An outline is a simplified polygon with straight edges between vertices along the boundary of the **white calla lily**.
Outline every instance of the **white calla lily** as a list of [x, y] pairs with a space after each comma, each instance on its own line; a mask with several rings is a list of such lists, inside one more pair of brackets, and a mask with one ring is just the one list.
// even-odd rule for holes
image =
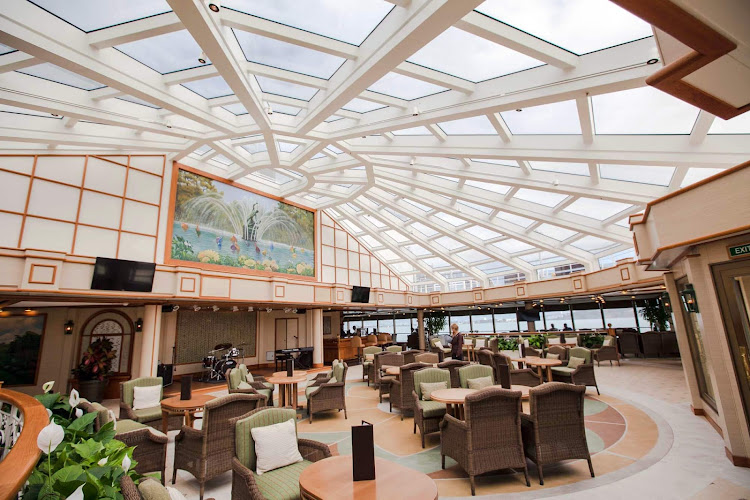
[[80, 408], [76, 408], [75, 412], [76, 418], [79, 418], [84, 415], [82, 414], [84, 413], [82, 409]]
[[108, 415], [111, 422], [113, 422], [114, 429], [116, 430], [117, 424], [117, 420], [115, 415], [113, 411], [112, 410], [108, 410]]
[[41, 430], [37, 438], [37, 445], [42, 452], [49, 454], [57, 448], [64, 438], [65, 432], [63, 427], [54, 422], [51, 422]]
[[83, 487], [85, 485], [81, 485], [69, 496], [68, 496], [66, 500], [84, 500]]
[[52, 389], [54, 387], [55, 381], [49, 381], [43, 384], [43, 389], [44, 393], [49, 393]]
[[72, 388], [69, 398], [69, 403], [71, 407], [72, 408], [73, 408], [77, 407], [80, 401], [80, 396], [77, 390], [73, 389]]
[[122, 468], [124, 472], [128, 472], [129, 468], [130, 470], [131, 463], [131, 459], [127, 455], [123, 458], [122, 463]]
[[103, 458], [97, 462], [99, 466], [103, 466], [107, 464], [108, 460], [108, 457], [105, 457]]
[[46, 410], [48, 414], [48, 418], [51, 420], [53, 415], [52, 411], [50, 409], [46, 409]]

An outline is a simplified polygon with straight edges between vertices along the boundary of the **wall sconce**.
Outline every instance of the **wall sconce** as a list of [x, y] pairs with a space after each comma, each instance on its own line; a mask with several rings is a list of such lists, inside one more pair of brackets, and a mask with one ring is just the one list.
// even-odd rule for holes
[[685, 289], [680, 292], [681, 297], [687, 311], [690, 312], [698, 313], [699, 311], [696, 294], [692, 284], [687, 284]]
[[65, 335], [69, 335], [73, 334], [74, 324], [73, 320], [68, 320], [64, 325], [64, 333]]
[[143, 320], [142, 318], [138, 318], [135, 322], [135, 331], [138, 332], [142, 332], [143, 328]]
[[663, 292], [661, 296], [661, 301], [667, 313], [671, 314], [673, 310], [672, 309], [671, 300], [669, 295], [667, 292]]

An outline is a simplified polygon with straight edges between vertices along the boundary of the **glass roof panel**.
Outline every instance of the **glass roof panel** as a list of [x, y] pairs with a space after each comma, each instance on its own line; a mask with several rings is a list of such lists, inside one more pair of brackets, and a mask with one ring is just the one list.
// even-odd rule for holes
[[675, 171], [675, 167], [635, 165], [599, 164], [600, 177], [607, 179], [621, 180], [631, 182], [668, 186]]
[[530, 166], [535, 170], [549, 171], [584, 176], [589, 176], [589, 169], [587, 164], [583, 163], [557, 162], [543, 161], [529, 161]]
[[268, 0], [222, 0], [222, 6], [287, 25], [356, 45], [360, 44], [382, 20], [394, 6], [382, 0], [348, 0], [344, 9], [340, 3], [328, 1]]
[[491, 257], [485, 254], [473, 249], [468, 250], [464, 251], [458, 253], [457, 256], [462, 258], [470, 263], [479, 261], [486, 260]]
[[274, 169], [262, 169], [255, 172], [254, 173], [275, 183], [282, 185], [292, 180], [292, 178], [282, 174], [278, 170]]
[[18, 72], [62, 84], [85, 90], [92, 90], [105, 87], [105, 86], [95, 81], [72, 72], [50, 63], [44, 63], [18, 70]]
[[407, 100], [412, 100], [448, 90], [446, 88], [406, 76], [391, 72], [384, 76], [367, 89], [379, 93]]
[[483, 240], [486, 240], [492, 238], [501, 237], [502, 234], [492, 230], [479, 226], [471, 226], [465, 229], [466, 232]]
[[33, 3], [82, 30], [87, 32], [128, 22], [170, 11], [170, 7], [165, 0], [108, 0], [104, 2], [100, 0], [29, 0]]
[[441, 268], [450, 266], [451, 265], [442, 259], [435, 257], [432, 258], [424, 259], [423, 262], [427, 265], [433, 269]]
[[343, 109], [360, 113], [364, 113], [378, 109], [381, 109], [388, 106], [382, 104], [369, 101], [363, 99], [355, 98], [341, 108]]
[[382, 244], [377, 240], [371, 236], [369, 235], [364, 235], [360, 237], [359, 236], [360, 241], [364, 243], [370, 248], [377, 248], [382, 246]]
[[0, 55], [2, 55], [16, 51], [16, 49], [13, 49], [13, 48], [3, 44], [0, 44]]
[[344, 58], [328, 54], [297, 45], [235, 29], [234, 33], [247, 60], [265, 65], [325, 79], [330, 78], [344, 62]]
[[405, 236], [400, 233], [400, 232], [392, 230], [386, 230], [388, 231], [384, 231], [384, 233], [398, 243], [402, 243], [410, 240]]
[[50, 113], [12, 106], [0, 104], [0, 112], [16, 114], [32, 116], [59, 119], [63, 118], [59, 116], [54, 116]]
[[341, 120], [342, 119], [344, 119], [344, 117], [337, 115], [332, 115], [324, 121], [327, 123], [329, 123]]
[[267, 151], [267, 144], [263, 141], [255, 143], [242, 145], [241, 147], [251, 154], [263, 152]]
[[508, 253], [515, 253], [530, 250], [535, 248], [535, 247], [524, 242], [514, 239], [510, 238], [499, 242], [493, 243], [493, 245]]
[[272, 103], [272, 109], [274, 112], [278, 112], [283, 114], [287, 114], [293, 116], [297, 116], [301, 109], [297, 107], [284, 104], [276, 103]]
[[233, 91], [221, 76], [218, 76], [210, 78], [188, 82], [181, 85], [186, 88], [207, 99], [232, 95]]
[[491, 213], [493, 209], [487, 206], [473, 203], [468, 201], [463, 200], [459, 200], [457, 203], [460, 205], [466, 206], [472, 208], [473, 208], [486, 214], [487, 214]]
[[219, 154], [216, 154], [212, 159], [224, 165], [228, 166], [233, 164], [232, 160], [231, 160], [223, 155]]
[[376, 256], [380, 258], [385, 261], [400, 260], [401, 260], [399, 256], [394, 252], [388, 249], [384, 249], [375, 252]]
[[212, 150], [211, 146], [205, 145], [204, 145], [194, 151], [193, 153], [198, 155], [201, 156]]
[[616, 225], [624, 227], [629, 228], [629, 217], [626, 217], [616, 222], [615, 223]]
[[691, 132], [699, 111], [698, 109], [670, 95], [648, 86], [617, 92], [593, 96], [592, 100], [592, 106], [595, 130], [597, 134], [687, 134]]
[[369, 222], [374, 226], [378, 228], [382, 228], [386, 227], [386, 224], [375, 218], [368, 215], [363, 215], [362, 217]]
[[443, 212], [438, 212], [434, 216], [454, 226], [459, 226], [466, 223], [465, 220]]
[[438, 126], [448, 135], [496, 135], [497, 133], [495, 129], [485, 115], [481, 115], [473, 117], [438, 123]]
[[404, 247], [408, 251], [417, 256], [425, 256], [430, 255], [433, 253], [422, 246], [415, 244], [411, 244], [413, 245], [408, 245]]
[[136, 97], [128, 95], [117, 96], [117, 99], [145, 106], [156, 109], [161, 109], [160, 107], [151, 103]]
[[203, 51], [187, 30], [178, 31], [139, 40], [116, 46], [114, 47], [136, 60], [160, 73], [164, 74], [201, 66], [209, 65], [210, 61], [202, 64], [197, 60]]
[[426, 236], [429, 237], [436, 235], [438, 232], [429, 227], [422, 224], [418, 222], [413, 222], [410, 227], [414, 228], [416, 230]]
[[240, 103], [236, 103], [234, 104], [226, 105], [221, 107], [226, 110], [238, 116], [248, 114], [248, 113], [245, 107]]
[[576, 104], [574, 100], [569, 100], [525, 108], [519, 110], [501, 112], [502, 117], [512, 134], [522, 135], [527, 134], [581, 134], [580, 123]]
[[506, 272], [512, 269], [512, 268], [501, 262], [497, 261], [492, 262], [478, 265], [477, 268], [482, 271], [489, 274], [493, 274], [501, 272]]
[[396, 130], [391, 131], [393, 135], [401, 136], [414, 135], [431, 135], [431, 132], [426, 127], [422, 126], [416, 127]]
[[407, 61], [429, 68], [434, 69], [464, 79], [476, 82], [498, 77], [545, 64], [537, 60], [493, 42], [451, 26], [410, 57]]
[[525, 228], [532, 224], [535, 221], [532, 219], [502, 211], [500, 211], [496, 217], [506, 221], [507, 221]]
[[356, 234], [362, 232], [362, 229], [350, 221], [346, 220], [345, 220], [340, 223], [351, 233]]
[[507, 166], [518, 168], [518, 164], [511, 160], [496, 159], [492, 159], [478, 158], [480, 159], [471, 158], [471, 162], [486, 163]]
[[565, 228], [548, 224], [542, 224], [534, 231], [546, 236], [547, 236], [556, 240], [561, 241], [566, 239], [577, 234], [576, 232]]
[[430, 207], [424, 205], [416, 201], [409, 199], [405, 198], [403, 201], [425, 212], [431, 210]]
[[724, 120], [718, 117], [715, 118], [713, 123], [709, 130], [708, 134], [750, 134], [750, 113], [746, 112], [729, 120]]
[[445, 248], [449, 250], [455, 250], [461, 248], [465, 246], [464, 244], [446, 236], [441, 237], [436, 239], [435, 242]]
[[411, 220], [410, 218], [386, 206], [385, 211], [387, 212], [401, 220], [405, 222]]
[[570, 244], [573, 246], [589, 252], [597, 252], [617, 245], [617, 243], [604, 239], [592, 236], [586, 236]]
[[625, 10], [606, 0], [525, 0], [521, 2], [509, 2], [502, 0], [487, 0], [478, 7], [477, 11], [578, 54], [582, 54], [610, 47], [652, 35], [651, 26]]
[[580, 198], [565, 208], [564, 211], [600, 220], [604, 220], [615, 215], [632, 206], [628, 204], [604, 200], [589, 198]]
[[549, 192], [536, 190], [532, 189], [520, 188], [513, 197], [516, 198], [550, 207], [553, 207], [557, 205], [562, 201], [567, 198], [567, 195], [560, 193]]
[[681, 188], [700, 181], [711, 176], [723, 171], [725, 169], [715, 168], [690, 168], [684, 178], [680, 186]]
[[520, 258], [525, 261], [533, 265], [540, 265], [545, 263], [549, 263], [566, 260], [562, 257], [547, 251], [542, 251], [540, 252], [534, 253], [522, 256]]
[[286, 153], [290, 153], [294, 151], [299, 145], [297, 144], [280, 141], [277, 141], [279, 151]]
[[506, 194], [510, 189], [510, 187], [506, 185], [490, 183], [486, 182], [470, 180], [466, 180], [465, 184], [474, 187], [501, 194]]
[[317, 93], [317, 89], [297, 84], [257, 75], [255, 77], [262, 91], [262, 92], [289, 97], [306, 101], [308, 101]]

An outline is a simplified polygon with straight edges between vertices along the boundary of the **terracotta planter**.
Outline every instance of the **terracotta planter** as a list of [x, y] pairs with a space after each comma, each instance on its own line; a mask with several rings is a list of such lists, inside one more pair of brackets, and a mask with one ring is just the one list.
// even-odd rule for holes
[[109, 381], [105, 378], [103, 381], [93, 380], [78, 381], [78, 390], [81, 398], [84, 398], [92, 402], [102, 402], [104, 398], [104, 391]]

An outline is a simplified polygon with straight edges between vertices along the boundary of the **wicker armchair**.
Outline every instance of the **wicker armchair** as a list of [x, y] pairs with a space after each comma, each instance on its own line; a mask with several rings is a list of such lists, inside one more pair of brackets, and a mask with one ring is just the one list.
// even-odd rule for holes
[[394, 352], [398, 353], [403, 351], [403, 350], [402, 346], [398, 345], [391, 345], [387, 347], [386, 348], [385, 350], [389, 352]]
[[402, 355], [392, 352], [385, 351], [381, 354], [375, 356], [375, 369], [376, 375], [375, 382], [379, 390], [379, 398], [381, 403], [384, 395], [388, 395], [390, 390], [390, 384], [397, 377], [390, 375], [384, 375], [382, 367], [385, 366], [402, 366], [404, 363], [404, 359]]
[[[240, 365], [240, 367], [226, 370], [225, 377], [229, 394], [258, 394], [263, 396], [265, 401], [260, 406], [273, 406], [273, 385], [266, 382], [264, 377], [254, 377], [245, 369], [243, 372], [242, 368], [246, 365]], [[242, 382], [250, 386], [242, 388], [239, 387]]]
[[[364, 360], [362, 364], [363, 378], [366, 378], [369, 387], [371, 381], [374, 377], [374, 358], [375, 354], [382, 352], [381, 348], [376, 346], [368, 346], [363, 348], [363, 356]], [[371, 359], [367, 359], [371, 356], [374, 357]]]
[[427, 364], [437, 364], [440, 362], [439, 355], [434, 352], [429, 352], [427, 353], [421, 353], [414, 356], [414, 361]]
[[451, 382], [450, 386], [454, 388], [460, 387], [459, 370], [462, 367], [470, 365], [470, 361], [463, 361], [450, 359], [442, 362], [438, 364], [438, 368], [445, 369], [449, 370], [451, 377]]
[[171, 484], [175, 483], [177, 469], [189, 471], [200, 482], [200, 500], [203, 499], [205, 482], [232, 469], [233, 452], [232, 448], [233, 434], [230, 419], [244, 415], [257, 408], [261, 403], [263, 396], [256, 394], [232, 394], [208, 402], [205, 406], [203, 416], [203, 426], [201, 431], [184, 425], [175, 439], [174, 466]]
[[438, 368], [424, 368], [413, 372], [414, 391], [412, 396], [414, 400], [414, 424], [413, 431], [416, 435], [417, 426], [420, 429], [422, 448], [425, 448], [425, 435], [440, 431], [439, 424], [446, 412], [446, 404], [434, 401], [422, 401], [421, 383], [445, 382], [450, 387], [450, 371]]
[[480, 365], [490, 366], [494, 368], [494, 364], [493, 353], [489, 348], [484, 348], [477, 351], [476, 355]]
[[404, 364], [410, 364], [416, 362], [416, 356], [423, 353], [423, 351], [415, 349], [409, 349], [411, 350], [404, 351], [402, 355], [404, 358]]
[[523, 442], [526, 456], [537, 465], [540, 483], [544, 485], [543, 466], [548, 464], [571, 459], [587, 459], [591, 476], [594, 477], [594, 472], [586, 438], [583, 409], [585, 388], [568, 384], [552, 382], [540, 387], [533, 388], [529, 391], [530, 397], [530, 414], [521, 414]]
[[529, 368], [524, 368], [514, 369], [510, 358], [501, 353], [493, 354], [495, 366], [496, 383], [498, 383], [504, 388], [509, 389], [513, 384], [534, 387], [540, 385], [542, 382], [536, 370]]
[[647, 332], [640, 335], [642, 350], [644, 357], [654, 356], [661, 357], [661, 346], [662, 348], [661, 334], [654, 332]]
[[662, 348], [661, 351], [665, 356], [680, 356], [679, 347], [677, 341], [676, 333], [672, 331], [661, 333]]
[[414, 387], [413, 372], [429, 366], [422, 363], [411, 363], [402, 366], [400, 369], [400, 376], [391, 382], [389, 401], [389, 411], [392, 411], [393, 407], [401, 409], [401, 420], [403, 420], [405, 412], [413, 410], [414, 406]]
[[457, 370], [459, 379], [459, 386], [462, 388], [468, 388], [468, 381], [472, 379], [479, 378], [490, 377], [494, 385], [496, 381], [494, 370], [491, 366], [476, 364], [472, 364], [461, 367]]
[[624, 332], [618, 334], [619, 348], [619, 352], [624, 356], [629, 354], [633, 354], [637, 357], [641, 355], [641, 351], [640, 346], [638, 340], [638, 334], [631, 332]]
[[552, 345], [546, 350], [545, 355], [546, 358], [549, 354], [558, 355], [558, 360], [565, 362], [568, 356], [568, 349], [565, 347], [557, 345]]
[[600, 394], [595, 376], [594, 367], [592, 360], [592, 353], [589, 349], [581, 347], [570, 348], [568, 363], [572, 357], [582, 358], [586, 361], [581, 365], [575, 368], [565, 366], [557, 366], [551, 368], [553, 380], [558, 381], [571, 383], [575, 385], [591, 386], [595, 386], [598, 394]]
[[346, 400], [345, 393], [345, 384], [348, 366], [345, 362], [335, 362], [332, 369], [332, 376], [329, 378], [317, 378], [305, 388], [305, 394], [307, 401], [307, 408], [310, 424], [313, 420], [313, 414], [317, 412], [334, 409], [341, 411], [343, 409], [346, 420], [347, 418]]
[[[143, 377], [120, 383], [120, 418], [128, 419], [151, 426], [159, 430], [162, 430], [162, 413], [160, 405], [155, 407], [136, 410], [133, 410], [134, 392], [134, 387], [144, 387], [157, 386], [162, 387], [161, 392], [161, 397], [163, 400], [163, 388], [162, 377]], [[168, 418], [168, 430], [176, 430], [180, 429], [185, 418], [181, 415], [173, 415]]]
[[430, 347], [430, 351], [438, 354], [439, 358], [439, 362], [442, 362], [446, 356], [450, 357], [451, 352], [451, 348], [443, 346], [442, 341], [437, 337], [429, 340]]
[[493, 353], [498, 353], [499, 351], [499, 346], [498, 348], [499, 341], [497, 337], [494, 337], [489, 340], [488, 346]]
[[619, 354], [616, 345], [616, 339], [611, 336], [607, 336], [604, 340], [602, 347], [596, 349], [592, 349], [593, 359], [597, 362], [597, 366], [600, 366], [600, 361], [610, 361], [610, 365], [612, 365], [612, 361], [616, 361], [619, 367], [620, 363]]
[[256, 466], [256, 458], [251, 429], [293, 420], [296, 426], [296, 411], [290, 408], [260, 408], [240, 418], [231, 419], [230, 423], [233, 430], [234, 454], [232, 461], [232, 500], [260, 500], [286, 498], [300, 498], [299, 476], [304, 469], [312, 463], [332, 456], [328, 445], [317, 441], [298, 439], [298, 449], [304, 460], [300, 462], [267, 472], [259, 476], [254, 473]]
[[530, 486], [521, 430], [521, 392], [508, 390], [497, 387], [491, 387], [467, 396], [465, 402], [465, 420], [460, 420], [447, 414], [440, 423], [442, 468], [445, 469], [445, 456], [453, 457], [469, 476], [472, 495], [475, 495], [475, 476], [488, 472], [508, 468], [523, 469], [527, 486]]
[[[144, 500], [144, 498], [141, 494], [138, 488], [129, 476], [125, 474], [120, 477], [120, 487], [124, 500]], [[169, 490], [178, 491], [173, 488], [164, 488], [164, 494], [171, 498]], [[214, 500], [214, 498], [210, 498], [206, 500]], [[140, 481], [139, 484], [143, 483], [145, 481]]]

